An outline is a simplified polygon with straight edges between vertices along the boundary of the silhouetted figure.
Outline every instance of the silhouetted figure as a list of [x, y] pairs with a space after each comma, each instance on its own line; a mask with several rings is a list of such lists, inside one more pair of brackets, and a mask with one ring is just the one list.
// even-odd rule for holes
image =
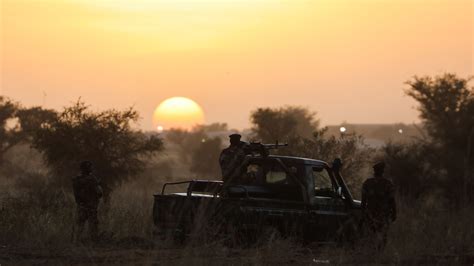
[[362, 209], [364, 213], [365, 222], [375, 242], [377, 250], [383, 249], [386, 243], [388, 231], [390, 223], [396, 220], [397, 214], [394, 192], [394, 185], [388, 178], [383, 177], [385, 166], [385, 162], [379, 162], [373, 166], [374, 173], [374, 177], [368, 179], [363, 183], [362, 190]]
[[78, 240], [82, 233], [86, 222], [88, 222], [90, 238], [94, 241], [96, 241], [98, 237], [98, 222], [97, 211], [100, 199], [103, 194], [99, 179], [92, 174], [92, 163], [89, 161], [84, 161], [80, 163], [80, 169], [81, 173], [73, 179], [73, 188], [75, 199], [77, 206], [76, 229], [74, 233], [74, 240]]
[[241, 141], [241, 134], [232, 134], [229, 136], [230, 142], [230, 146], [222, 151], [219, 158], [219, 161], [221, 168], [223, 180], [224, 182], [228, 180], [231, 176], [235, 169], [241, 164], [245, 157], [245, 150], [244, 152], [245, 142]]

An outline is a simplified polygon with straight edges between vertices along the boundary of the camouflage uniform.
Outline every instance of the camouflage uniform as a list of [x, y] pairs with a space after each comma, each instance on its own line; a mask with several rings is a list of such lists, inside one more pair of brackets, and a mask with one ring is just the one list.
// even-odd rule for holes
[[229, 136], [231, 144], [230, 146], [222, 151], [219, 158], [219, 163], [221, 167], [223, 181], [227, 181], [232, 175], [235, 169], [241, 164], [245, 157], [245, 152], [244, 148], [246, 143], [240, 141], [241, 135], [237, 134], [233, 134]]
[[99, 179], [93, 175], [89, 172], [84, 172], [79, 175], [73, 179], [73, 188], [75, 199], [77, 206], [77, 215], [76, 219], [77, 231], [74, 237], [77, 239], [81, 234], [83, 230], [86, 220], [89, 224], [89, 230], [90, 236], [93, 240], [97, 239], [98, 233], [98, 225], [97, 210], [99, 203], [99, 201], [102, 196], [102, 190]]
[[[386, 245], [388, 231], [390, 222], [394, 221], [396, 218], [396, 205], [394, 195], [394, 185], [390, 180], [380, 176], [376, 177], [370, 178], [364, 182], [362, 189], [362, 208], [364, 212], [366, 225], [376, 239], [378, 249], [382, 248]], [[375, 169], [377, 165], [373, 167]]]

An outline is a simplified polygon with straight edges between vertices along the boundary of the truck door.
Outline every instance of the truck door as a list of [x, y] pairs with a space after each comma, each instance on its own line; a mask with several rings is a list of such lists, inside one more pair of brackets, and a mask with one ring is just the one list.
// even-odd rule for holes
[[337, 231], [342, 223], [347, 219], [346, 205], [343, 199], [337, 192], [337, 183], [325, 167], [312, 167], [308, 169], [313, 181], [313, 193], [314, 193], [310, 199], [310, 205], [309, 216], [310, 220], [309, 227], [310, 227], [309, 232], [318, 240], [329, 240], [336, 236]]

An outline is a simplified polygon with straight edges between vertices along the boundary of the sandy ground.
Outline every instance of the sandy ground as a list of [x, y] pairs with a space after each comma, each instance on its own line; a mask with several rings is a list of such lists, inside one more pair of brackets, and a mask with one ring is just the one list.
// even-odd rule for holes
[[235, 249], [222, 247], [206, 249], [202, 247], [160, 247], [122, 247], [118, 246], [110, 247], [102, 245], [88, 245], [78, 245], [60, 248], [21, 248], [4, 246], [0, 247], [0, 265], [125, 265], [171, 265], [175, 266], [182, 265], [290, 265], [386, 265], [474, 265], [474, 254], [461, 256], [449, 255], [422, 255], [412, 258], [398, 259], [388, 256], [377, 258], [363, 256], [342, 258], [337, 252], [332, 255], [315, 253], [313, 248], [305, 248], [295, 252], [288, 252], [288, 254], [272, 253], [271, 249]]
[[78, 247], [73, 249], [72, 248], [56, 250], [42, 249], [35, 249], [3, 248], [0, 252], [0, 265], [97, 265], [185, 265], [253, 265], [257, 264], [264, 265], [284, 265], [288, 264], [309, 265], [318, 262], [322, 264], [326, 264], [330, 261], [320, 259], [316, 260], [310, 256], [305, 257], [301, 256], [283, 259], [279, 258], [270, 259], [259, 256], [258, 259], [253, 253], [250, 257], [247, 251], [223, 251], [221, 255], [211, 254], [200, 254], [192, 250], [172, 249], [115, 248], [93, 247]]

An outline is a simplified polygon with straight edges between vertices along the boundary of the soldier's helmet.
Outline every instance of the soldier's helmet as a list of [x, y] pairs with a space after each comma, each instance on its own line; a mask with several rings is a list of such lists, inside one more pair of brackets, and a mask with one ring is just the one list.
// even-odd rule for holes
[[232, 139], [236, 139], [240, 140], [242, 136], [240, 134], [236, 133], [229, 135], [229, 137], [232, 141]]
[[382, 162], [379, 162], [374, 165], [373, 166], [374, 173], [379, 174], [383, 173], [385, 168], [385, 162], [381, 161]]
[[236, 133], [229, 135], [229, 137], [231, 144], [235, 144], [235, 145], [239, 144], [241, 139], [241, 135], [237, 133]]
[[80, 164], [80, 170], [83, 172], [90, 172], [92, 169], [92, 162], [90, 161], [82, 161]]

